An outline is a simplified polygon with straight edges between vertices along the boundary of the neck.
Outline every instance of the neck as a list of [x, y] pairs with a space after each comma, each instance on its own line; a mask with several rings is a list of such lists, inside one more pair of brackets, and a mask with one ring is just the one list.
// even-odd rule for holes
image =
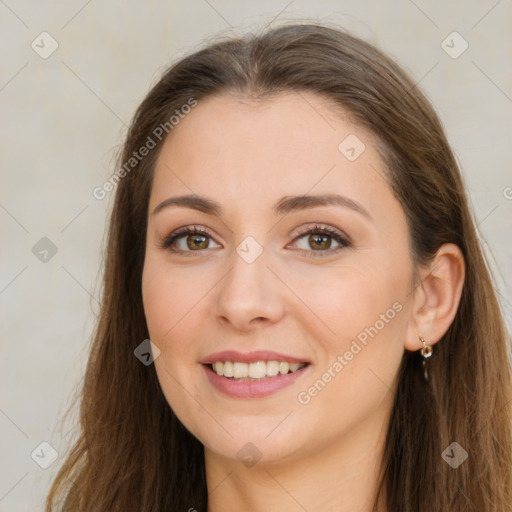
[[209, 494], [208, 503], [208, 512], [233, 512], [241, 510], [250, 510], [254, 512], [265, 512], [269, 510], [281, 510], [317, 512], [328, 510], [336, 510], [340, 512], [352, 512], [356, 510], [360, 512], [387, 512], [382, 500], [373, 508], [379, 479], [386, 429], [387, 423], [377, 422], [373, 416], [364, 424], [359, 425], [335, 444], [331, 443], [323, 449], [313, 453], [304, 451], [305, 457], [289, 457], [285, 460], [263, 463], [264, 458], [252, 467], [247, 467], [237, 461], [220, 456], [205, 448], [206, 475]]

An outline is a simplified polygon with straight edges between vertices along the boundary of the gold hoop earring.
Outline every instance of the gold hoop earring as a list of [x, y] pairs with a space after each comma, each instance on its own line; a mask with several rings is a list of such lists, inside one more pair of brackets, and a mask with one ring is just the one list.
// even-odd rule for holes
[[420, 334], [418, 337], [423, 346], [420, 350], [420, 353], [422, 357], [422, 363], [424, 371], [424, 378], [428, 383], [429, 379], [427, 368], [427, 360], [432, 356], [433, 352], [433, 347], [427, 343], [424, 337]]

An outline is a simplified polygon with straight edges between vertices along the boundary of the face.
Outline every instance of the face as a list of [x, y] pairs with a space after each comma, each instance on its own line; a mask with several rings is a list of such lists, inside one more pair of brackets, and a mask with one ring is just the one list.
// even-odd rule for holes
[[317, 95], [288, 93], [261, 102], [224, 94], [203, 99], [174, 129], [164, 145], [156, 166], [148, 213], [147, 241], [143, 277], [143, 301], [151, 340], [161, 351], [154, 364], [166, 399], [183, 424], [204, 444], [207, 454], [236, 462], [247, 456], [260, 458], [261, 463], [294, 460], [363, 438], [384, 429], [392, 406], [394, 382], [403, 352], [410, 317], [413, 271], [404, 212], [392, 193], [372, 136]]

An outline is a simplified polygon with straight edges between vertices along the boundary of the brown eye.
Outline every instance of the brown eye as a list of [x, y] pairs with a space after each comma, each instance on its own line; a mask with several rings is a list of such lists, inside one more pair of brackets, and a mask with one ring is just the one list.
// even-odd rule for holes
[[313, 234], [309, 236], [308, 242], [310, 246], [314, 250], [325, 250], [330, 249], [332, 242], [332, 237], [322, 234]]
[[344, 249], [352, 246], [350, 239], [345, 235], [337, 230], [328, 226], [324, 226], [316, 225], [304, 232], [293, 241], [291, 248], [299, 249], [304, 255], [313, 256], [327, 256], [336, 254]]
[[161, 245], [162, 248], [176, 253], [186, 253], [199, 252], [210, 249], [221, 248], [204, 228], [197, 226], [192, 227], [187, 227], [178, 229], [162, 240]]
[[315, 231], [316, 232], [307, 233], [297, 238], [295, 243], [298, 249], [307, 251], [326, 252], [332, 249], [336, 249], [349, 245], [337, 235], [333, 235]]
[[209, 245], [209, 237], [204, 235], [194, 234], [187, 236], [186, 240], [187, 246], [190, 250], [196, 250], [207, 249]]

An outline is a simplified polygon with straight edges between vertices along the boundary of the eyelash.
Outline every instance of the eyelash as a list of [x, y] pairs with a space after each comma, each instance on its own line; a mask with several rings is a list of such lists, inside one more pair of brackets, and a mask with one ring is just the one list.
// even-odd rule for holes
[[[327, 236], [338, 242], [339, 246], [333, 249], [329, 249], [324, 251], [320, 250], [312, 250], [297, 249], [299, 252], [308, 257], [321, 257], [330, 256], [337, 253], [342, 250], [351, 247], [352, 243], [348, 236], [344, 235], [336, 230], [327, 226], [317, 224], [304, 229], [294, 238], [293, 243], [307, 235], [318, 234]], [[158, 245], [161, 249], [164, 249], [187, 256], [192, 256], [197, 252], [202, 252], [202, 250], [194, 251], [185, 251], [172, 248], [173, 243], [180, 238], [184, 236], [195, 235], [201, 235], [213, 239], [210, 233], [207, 229], [195, 225], [193, 226], [185, 226], [174, 231], [160, 241]]]
[[352, 243], [348, 236], [328, 226], [316, 224], [300, 230], [299, 234], [294, 238], [293, 243], [306, 236], [314, 234], [318, 234], [327, 236], [331, 238], [339, 244], [339, 246], [334, 248], [323, 251], [310, 249], [312, 250], [297, 249], [301, 254], [307, 257], [327, 257], [337, 253], [344, 249], [351, 247]]
[[174, 242], [178, 239], [186, 235], [192, 235], [196, 234], [205, 236], [209, 238], [212, 238], [211, 234], [204, 228], [200, 227], [193, 225], [195, 226], [187, 226], [177, 229], [161, 240], [158, 246], [162, 249], [165, 249], [175, 253], [185, 254], [186, 256], [190, 256], [193, 254], [186, 254], [188, 253], [192, 253], [197, 251], [182, 251], [171, 247]]

